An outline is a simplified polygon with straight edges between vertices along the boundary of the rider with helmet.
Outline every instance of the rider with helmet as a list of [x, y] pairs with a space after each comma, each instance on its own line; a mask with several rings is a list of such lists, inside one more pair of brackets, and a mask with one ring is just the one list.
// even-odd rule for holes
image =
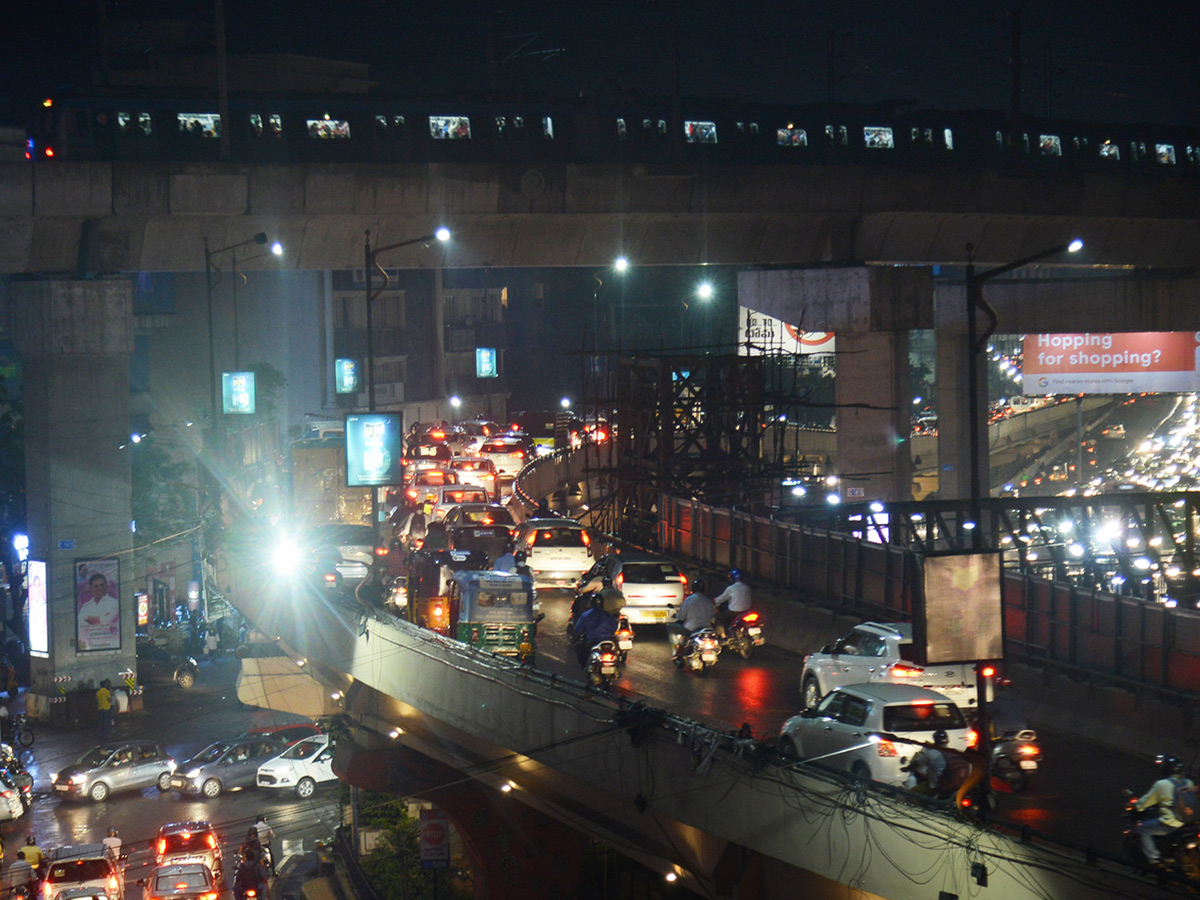
[[1154, 840], [1155, 836], [1165, 835], [1184, 825], [1175, 814], [1176, 792], [1181, 789], [1194, 788], [1192, 781], [1181, 775], [1182, 765], [1179, 759], [1171, 755], [1161, 754], [1155, 759], [1159, 777], [1145, 794], [1135, 800], [1133, 804], [1138, 811], [1144, 811], [1154, 808], [1154, 814], [1138, 822], [1137, 829], [1143, 853], [1148, 863], [1158, 865], [1160, 858], [1159, 850]]
[[118, 829], [114, 827], [110, 827], [107, 831], [106, 837], [102, 839], [101, 843], [112, 852], [115, 856], [119, 857], [122, 849], [122, 840], [119, 835]]
[[693, 592], [686, 597], [676, 613], [676, 622], [668, 626], [675, 653], [679, 653], [679, 649], [691, 634], [710, 625], [715, 613], [714, 601], [705, 594], [706, 585], [702, 579], [697, 578], [693, 583]]
[[902, 770], [909, 773], [905, 786], [909, 789], [925, 794], [933, 794], [937, 793], [947, 767], [947, 760], [944, 749], [949, 743], [949, 737], [946, 731], [939, 729], [932, 734], [933, 745], [921, 747]]
[[515, 545], [511, 540], [506, 545], [504, 554], [497, 558], [492, 567], [494, 571], [514, 572], [516, 568]]
[[576, 640], [575, 647], [578, 661], [581, 668], [586, 668], [592, 648], [604, 641], [614, 641], [619, 622], [615, 615], [608, 611], [601, 600], [597, 598], [595, 602], [581, 614], [574, 627]]
[[751, 610], [751, 591], [748, 585], [743, 581], [741, 569], [734, 569], [729, 573], [730, 585], [713, 600], [717, 609], [716, 616], [716, 622], [723, 634], [725, 629], [743, 613]]

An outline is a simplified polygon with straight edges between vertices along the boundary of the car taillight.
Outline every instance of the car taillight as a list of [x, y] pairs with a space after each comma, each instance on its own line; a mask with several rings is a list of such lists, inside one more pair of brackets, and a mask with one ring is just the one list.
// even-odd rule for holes
[[164, 838], [160, 838], [157, 843], [156, 851], [159, 856], [164, 855], [166, 847], [166, 842]]
[[619, 590], [623, 585], [624, 581], [624, 577], [623, 572], [617, 574], [615, 581], [615, 585]]
[[581, 534], [582, 539], [582, 543], [586, 546], [590, 545], [590, 538], [589, 534], [584, 530]]
[[1023, 756], [1036, 756], [1040, 754], [1040, 749], [1035, 745], [1025, 744], [1018, 747], [1018, 753]]
[[405, 493], [409, 498], [414, 500], [417, 498], [418, 492], [414, 489], [408, 489]]
[[886, 758], [894, 758], [900, 756], [895, 746], [891, 741], [885, 740], [880, 740], [877, 746], [878, 750], [878, 756]]
[[217, 892], [206, 892], [199, 896], [198, 900], [217, 900], [218, 896]]
[[389, 551], [389, 548], [385, 546], [377, 546], [374, 551], [375, 555], [381, 557], [388, 555]]
[[973, 729], [967, 729], [966, 734], [966, 742], [968, 749], [974, 749], [978, 746], [979, 740], [979, 733]]
[[760, 616], [755, 612], [748, 612], [744, 614], [743, 619], [746, 623], [751, 624], [758, 622]]
[[108, 887], [114, 897], [118, 888], [118, 881], [115, 875], [110, 875], [107, 881]]
[[907, 664], [897, 663], [890, 667], [890, 676], [898, 678], [916, 678], [923, 674], [924, 670], [922, 667], [906, 665]]
[[215, 849], [217, 846], [216, 835], [209, 833], [211, 834], [206, 835], [206, 842], [211, 849]]

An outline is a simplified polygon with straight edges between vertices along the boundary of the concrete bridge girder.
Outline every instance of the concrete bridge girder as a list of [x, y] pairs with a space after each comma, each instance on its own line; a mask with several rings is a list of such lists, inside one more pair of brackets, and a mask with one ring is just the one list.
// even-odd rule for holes
[[[400, 240], [447, 221], [463, 238], [446, 251], [446, 266], [604, 266], [620, 251], [639, 264], [805, 265], [856, 262], [922, 264], [963, 262], [967, 241], [977, 245], [979, 261], [1005, 262], [1080, 233], [1088, 242], [1088, 264], [1168, 268], [1200, 267], [1200, 188], [1192, 183], [1135, 181], [1117, 176], [1062, 177], [1010, 176], [991, 170], [914, 171], [882, 167], [674, 167], [467, 165], [273, 165], [64, 162], [0, 164], [0, 272], [127, 271], [197, 271], [202, 265], [199, 238], [230, 234], [238, 240], [265, 227], [290, 247], [288, 264], [305, 270], [360, 266], [363, 231]], [[399, 252], [391, 266], [419, 265], [423, 256]]]

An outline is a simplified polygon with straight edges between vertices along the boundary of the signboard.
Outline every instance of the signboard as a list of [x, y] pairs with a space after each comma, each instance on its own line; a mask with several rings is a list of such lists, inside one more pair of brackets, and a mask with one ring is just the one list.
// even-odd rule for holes
[[1004, 654], [1000, 554], [994, 551], [925, 556], [923, 563], [923, 595], [913, 618], [914, 648], [918, 664], [933, 665], [1003, 659]]
[[116, 558], [75, 561], [76, 584], [77, 652], [86, 652], [121, 649], [119, 562]]
[[136, 606], [137, 624], [140, 627], [145, 627], [149, 625], [150, 617], [150, 604], [148, 594], [144, 591], [136, 591], [134, 597]]
[[444, 869], [449, 867], [450, 859], [449, 825], [444, 813], [439, 810], [421, 809], [419, 819], [421, 868], [426, 869]]
[[803, 354], [831, 354], [835, 352], [835, 335], [831, 332], [803, 332], [783, 321], [748, 308], [741, 305], [739, 309], [739, 323], [738, 342], [740, 355], [761, 355], [765, 353], [776, 352]]
[[348, 394], [357, 393], [359, 389], [359, 360], [353, 359], [340, 358], [335, 360], [335, 393], [340, 394]]
[[68, 540], [58, 540], [58, 547], [60, 550], [75, 549], [75, 540], [72, 539]]
[[347, 487], [367, 487], [400, 484], [402, 477], [403, 441], [402, 426], [402, 417], [400, 413], [365, 413], [346, 415], [344, 431]]
[[222, 374], [223, 413], [228, 414], [254, 414], [256, 409], [255, 404], [255, 376], [253, 372], [227, 372]]
[[498, 376], [497, 354], [495, 348], [476, 348], [476, 378], [494, 378]]
[[1022, 390], [1027, 395], [1094, 393], [1187, 392], [1200, 390], [1200, 332], [1143, 332], [1139, 333], [1099, 333], [1026, 335], [1023, 348]]
[[49, 648], [47, 590], [47, 564], [43, 561], [29, 560], [27, 564], [27, 593], [30, 652], [32, 656], [49, 657]]

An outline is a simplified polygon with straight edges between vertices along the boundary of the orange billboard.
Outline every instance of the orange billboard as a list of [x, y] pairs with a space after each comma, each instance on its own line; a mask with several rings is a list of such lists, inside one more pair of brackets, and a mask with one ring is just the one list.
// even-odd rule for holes
[[1137, 333], [1027, 334], [1023, 343], [1022, 385], [1024, 394], [1078, 393], [1188, 392], [1200, 390], [1200, 332], [1141, 332]]

